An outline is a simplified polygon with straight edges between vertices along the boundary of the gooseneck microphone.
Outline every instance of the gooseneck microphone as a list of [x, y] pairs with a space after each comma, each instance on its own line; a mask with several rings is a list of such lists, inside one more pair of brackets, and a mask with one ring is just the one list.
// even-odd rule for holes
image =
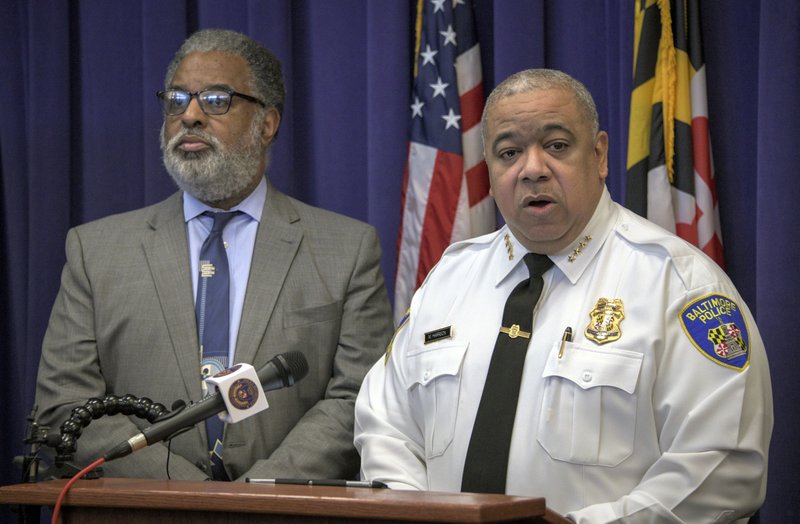
[[[104, 458], [108, 461], [123, 457], [137, 450], [169, 438], [177, 433], [225, 410], [225, 402], [220, 392], [217, 391], [196, 403], [191, 404], [174, 414], [168, 414], [138, 434], [113, 448]], [[308, 362], [301, 351], [291, 351], [276, 356], [256, 372], [265, 392], [291, 386], [304, 377], [308, 371]]]

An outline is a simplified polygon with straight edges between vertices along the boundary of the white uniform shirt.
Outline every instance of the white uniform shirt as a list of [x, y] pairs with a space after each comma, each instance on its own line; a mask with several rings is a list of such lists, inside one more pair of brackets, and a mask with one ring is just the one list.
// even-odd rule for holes
[[[525, 363], [510, 451], [507, 479], [507, 494], [545, 497], [548, 507], [578, 522], [608, 522], [623, 518], [627, 522], [726, 522], [746, 517], [759, 507], [765, 495], [768, 445], [773, 423], [771, 389], [764, 346], [750, 312], [723, 271], [694, 247], [613, 202], [606, 190], [590, 222], [575, 244], [552, 258], [556, 265], [544, 274], [544, 289], [533, 314], [533, 328]], [[450, 246], [413, 298], [409, 315], [396, 334], [386, 358], [376, 363], [365, 379], [356, 404], [355, 444], [362, 457], [362, 478], [386, 482], [393, 488], [459, 492], [464, 462], [506, 299], [516, 284], [527, 277], [523, 247], [505, 226], [498, 232]], [[573, 330], [573, 340], [564, 344], [563, 357], [558, 356], [566, 327]], [[450, 334], [426, 343], [426, 335], [446, 328]], [[603, 309], [603, 299], [609, 299], [604, 315], [589, 316]]]

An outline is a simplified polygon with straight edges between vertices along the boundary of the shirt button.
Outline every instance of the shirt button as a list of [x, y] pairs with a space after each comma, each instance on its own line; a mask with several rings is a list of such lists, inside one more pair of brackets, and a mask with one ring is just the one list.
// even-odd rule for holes
[[591, 372], [589, 371], [585, 371], [584, 373], [583, 371], [582, 380], [585, 382], [591, 382], [593, 377]]
[[430, 370], [426, 370], [423, 377], [426, 382], [430, 377], [431, 373]]

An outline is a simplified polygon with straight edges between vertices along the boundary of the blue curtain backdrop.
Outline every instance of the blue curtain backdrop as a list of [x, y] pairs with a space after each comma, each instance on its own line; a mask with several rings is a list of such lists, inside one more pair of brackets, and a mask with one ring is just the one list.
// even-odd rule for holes
[[[24, 450], [25, 419], [31, 409], [41, 341], [59, 282], [66, 229], [77, 224], [156, 202], [175, 191], [161, 164], [157, 138], [161, 117], [154, 93], [162, 84], [165, 67], [182, 40], [197, 28], [220, 27], [243, 31], [272, 49], [283, 62], [289, 97], [269, 176], [280, 189], [307, 202], [367, 221], [378, 229], [384, 253], [382, 263], [389, 289], [393, 288], [401, 185], [405, 161], [415, 1], [323, 0], [143, 0], [138, 2], [99, 0], [0, 0], [0, 255], [0, 353], [6, 369], [0, 388], [5, 415], [0, 440], [0, 483], [18, 483], [20, 474], [9, 462]], [[771, 361], [776, 417], [767, 500], [762, 512], [762, 522], [798, 521], [800, 458], [797, 445], [800, 367], [793, 339], [800, 286], [793, 267], [800, 258], [797, 196], [800, 192], [798, 140], [800, 136], [800, 4], [792, 0], [772, 1], [706, 1], [702, 7], [704, 49], [708, 72], [709, 114], [727, 269], [756, 316]], [[560, 68], [584, 81], [596, 97], [603, 126], [611, 135], [609, 190], [617, 201], [624, 201], [626, 143], [632, 64], [634, 0], [477, 0], [476, 10], [487, 92], [510, 73], [529, 67]]]

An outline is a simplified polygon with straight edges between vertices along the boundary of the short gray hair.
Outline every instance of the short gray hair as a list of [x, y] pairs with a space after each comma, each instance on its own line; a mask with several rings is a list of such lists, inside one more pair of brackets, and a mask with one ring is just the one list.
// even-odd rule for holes
[[196, 32], [186, 39], [176, 53], [169, 65], [165, 77], [165, 88], [169, 88], [178, 66], [187, 55], [194, 52], [208, 52], [217, 51], [239, 56], [248, 64], [251, 74], [253, 94], [264, 101], [268, 107], [274, 107], [282, 116], [285, 100], [285, 91], [280, 62], [272, 53], [259, 43], [246, 35], [234, 31], [217, 29], [207, 29]]
[[489, 110], [500, 100], [513, 95], [536, 91], [552, 89], [560, 89], [570, 92], [574, 95], [579, 109], [587, 120], [592, 130], [592, 134], [596, 135], [599, 130], [599, 118], [595, 103], [590, 93], [583, 84], [566, 73], [551, 69], [530, 69], [521, 71], [510, 76], [500, 83], [491, 93], [486, 101], [482, 116], [482, 135], [485, 141]]

